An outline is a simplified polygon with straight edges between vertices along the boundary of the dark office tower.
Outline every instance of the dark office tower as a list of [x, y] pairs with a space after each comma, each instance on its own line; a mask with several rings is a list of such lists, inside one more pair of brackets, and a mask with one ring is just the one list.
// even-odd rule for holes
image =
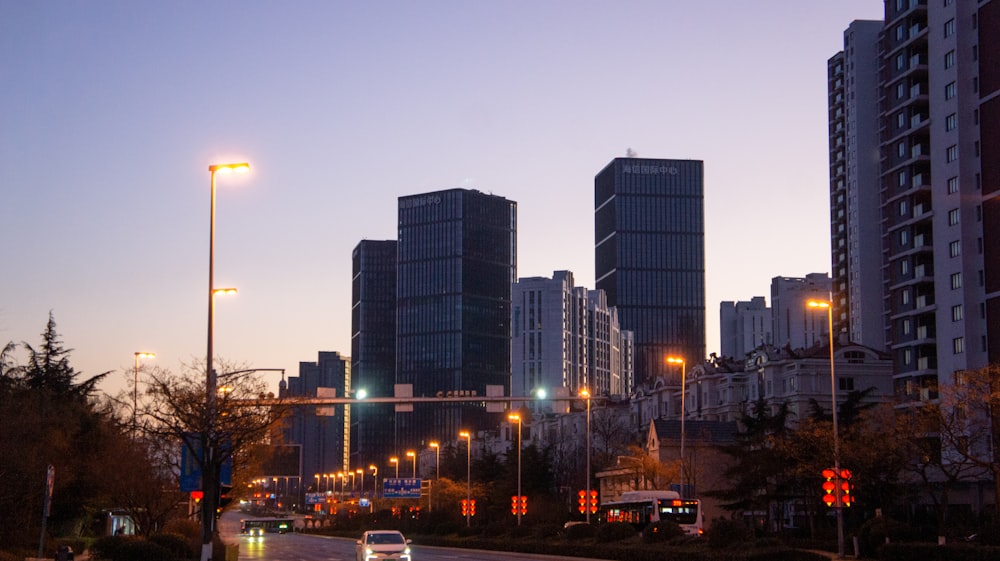
[[[511, 287], [516, 278], [516, 203], [499, 196], [489, 195], [473, 190], [454, 189], [398, 198], [397, 384], [412, 384], [416, 398], [464, 394], [486, 396], [486, 385], [501, 385], [508, 393], [510, 386]], [[487, 414], [483, 404], [434, 404], [415, 404], [414, 412], [397, 414], [402, 444], [412, 449], [433, 440], [454, 440], [460, 430], [494, 429], [500, 415]]]
[[[282, 430], [285, 444], [298, 444], [302, 446], [302, 474], [305, 479], [317, 474], [341, 471], [348, 468], [348, 439], [349, 417], [347, 409], [339, 406], [294, 408], [290, 418]], [[290, 398], [343, 397], [350, 384], [350, 364], [348, 359], [335, 352], [319, 352], [318, 362], [299, 362], [299, 376], [289, 377], [288, 382], [279, 390], [279, 398]]]
[[880, 108], [881, 174], [886, 320], [894, 361], [895, 396], [902, 403], [934, 402], [939, 388], [953, 383], [958, 373], [998, 362], [1000, 354], [1000, 183], [1000, 1], [941, 1], [927, 2], [892, 0], [885, 2], [885, 18], [879, 55], [880, 96], [864, 100]]
[[[380, 241], [363, 240], [352, 251], [352, 388], [356, 393], [363, 389], [369, 397], [390, 397], [394, 395], [396, 359], [396, 276], [397, 242], [393, 240]], [[383, 465], [388, 458], [399, 453], [395, 446], [395, 424], [394, 405], [385, 403], [363, 403], [352, 407], [351, 465], [365, 469], [372, 464]]]
[[655, 380], [659, 376], [680, 380], [680, 369], [664, 360], [669, 356], [680, 356], [690, 365], [700, 364], [705, 358], [705, 293], [704, 266], [703, 161], [630, 158], [616, 158], [595, 176], [595, 261], [596, 287], [606, 292], [609, 306], [617, 307], [621, 329], [634, 331], [635, 385]]
[[[880, 350], [887, 348], [884, 316], [880, 206], [880, 195], [878, 107], [871, 100], [878, 87], [878, 47], [882, 21], [854, 21], [844, 33], [844, 50], [829, 59], [827, 64], [828, 90], [830, 201], [832, 262], [831, 269], [835, 332], [846, 335], [848, 340]], [[775, 344], [781, 345], [776, 334]]]

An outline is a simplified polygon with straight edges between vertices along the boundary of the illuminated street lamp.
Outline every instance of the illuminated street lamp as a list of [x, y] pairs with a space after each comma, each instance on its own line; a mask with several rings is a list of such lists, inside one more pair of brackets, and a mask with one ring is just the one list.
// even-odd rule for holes
[[236, 163], [214, 164], [209, 166], [211, 203], [210, 210], [210, 234], [207, 335], [206, 378], [206, 423], [201, 436], [204, 453], [202, 463], [202, 478], [204, 498], [202, 502], [202, 542], [201, 561], [210, 561], [212, 554], [212, 541], [215, 530], [215, 516], [219, 497], [221, 461], [216, 457], [213, 442], [216, 411], [216, 378], [213, 366], [214, 308], [214, 297], [216, 293], [214, 282], [215, 209], [216, 205], [216, 173], [248, 172], [250, 167], [247, 162]]
[[466, 522], [468, 528], [471, 524], [470, 514], [471, 508], [471, 433], [468, 431], [461, 431], [458, 437], [467, 439], [467, 495]]
[[[440, 443], [436, 441], [432, 441], [428, 443], [429, 447], [435, 450], [436, 457], [435, 470], [435, 484], [439, 480], [440, 460]], [[429, 502], [429, 511], [433, 511], [433, 500], [431, 494], [431, 489], [430, 485], [428, 488]]]
[[[834, 448], [834, 472], [839, 475], [841, 471], [840, 466], [837, 401], [836, 396], [837, 390], [835, 372], [833, 322], [833, 309], [831, 301], [817, 300], [809, 300], [806, 304], [809, 309], [825, 309], [828, 316], [829, 346], [830, 360], [830, 373], [832, 412], [833, 440]], [[841, 490], [839, 484], [836, 489], [837, 499], [835, 506], [835, 511], [837, 523], [838, 557], [843, 558], [845, 553], [845, 546], [843, 512], [840, 496]]]
[[398, 480], [399, 474], [398, 472], [399, 468], [399, 458], [394, 456], [389, 458], [389, 463], [395, 466], [395, 476]]
[[521, 476], [521, 451], [522, 419], [519, 413], [512, 413], [507, 416], [510, 421], [516, 421], [518, 428], [518, 443], [517, 466], [517, 509], [516, 507], [517, 525], [521, 526], [521, 519], [522, 515], [520, 506], [522, 494], [522, 489], [521, 485], [522, 481]]
[[377, 479], [378, 470], [377, 466], [373, 464], [368, 467], [373, 473], [373, 499], [378, 497], [378, 477]]
[[[591, 493], [591, 395], [588, 388], [582, 388], [579, 395], [586, 399], [586, 486], [588, 501]], [[590, 524], [590, 507], [588, 505], [585, 511], [586, 522]]]
[[134, 352], [134, 381], [133, 404], [133, 414], [132, 425], [133, 439], [137, 428], [137, 408], [138, 386], [138, 377], [139, 359], [155, 358], [155, 353], [145, 352]]
[[685, 492], [685, 441], [686, 435], [685, 424], [686, 410], [685, 412], [686, 402], [686, 363], [684, 359], [679, 357], [667, 357], [666, 362], [673, 364], [680, 364], [682, 372], [681, 389], [681, 394], [682, 398], [681, 405], [681, 424], [680, 447], [680, 457], [681, 461], [680, 470], [680, 479], [682, 496]]
[[408, 451], [404, 454], [409, 458], [412, 458], [412, 478], [416, 478], [416, 455], [415, 451]]

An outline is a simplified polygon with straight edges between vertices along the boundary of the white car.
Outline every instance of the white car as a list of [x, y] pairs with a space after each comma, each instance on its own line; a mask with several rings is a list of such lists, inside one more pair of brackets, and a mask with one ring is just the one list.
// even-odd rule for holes
[[356, 545], [356, 561], [412, 561], [409, 545], [412, 541], [404, 538], [402, 532], [390, 530], [378, 530], [374, 531], [366, 531]]

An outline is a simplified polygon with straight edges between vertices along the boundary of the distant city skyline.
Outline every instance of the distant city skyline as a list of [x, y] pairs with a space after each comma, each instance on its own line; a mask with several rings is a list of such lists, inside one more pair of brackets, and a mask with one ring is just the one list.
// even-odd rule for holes
[[[5, 197], [0, 216], [5, 272], [0, 277], [0, 340], [38, 345], [51, 310], [73, 367], [85, 377], [112, 371], [100, 389], [113, 395], [131, 386], [134, 351], [157, 354], [140, 365], [179, 371], [204, 359], [210, 163], [250, 161], [251, 174], [218, 178], [215, 285], [238, 287], [239, 295], [218, 301], [214, 354], [241, 367], [286, 368], [286, 378], [321, 351], [351, 353], [351, 251], [361, 239], [395, 239], [397, 197], [457, 187], [471, 188], [518, 201], [518, 276], [573, 270], [580, 286], [594, 288], [593, 180], [600, 167], [631, 149], [647, 158], [691, 158], [705, 161], [706, 353], [719, 351], [718, 304], [766, 294], [771, 278], [830, 271], [826, 60], [843, 47], [843, 31], [855, 19], [881, 19], [883, 3], [872, 0], [814, 3], [794, 1], [700, 3], [557, 1], [539, 3], [381, 2], [360, 5], [303, 1], [290, 8], [265, 2], [154, 5], [115, 1], [64, 4], [0, 3], [0, 63], [7, 87], [0, 90], [0, 181]], [[275, 392], [279, 374], [264, 375]]]

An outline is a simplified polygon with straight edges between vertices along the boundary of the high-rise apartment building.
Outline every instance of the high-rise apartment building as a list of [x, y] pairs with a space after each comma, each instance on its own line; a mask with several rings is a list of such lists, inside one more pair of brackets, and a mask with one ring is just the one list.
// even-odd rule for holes
[[[502, 386], [508, 396], [510, 388], [511, 287], [516, 278], [516, 203], [502, 197], [464, 189], [453, 189], [398, 198], [396, 383], [411, 384], [415, 397], [432, 397], [442, 395], [486, 395], [486, 386]], [[425, 445], [429, 440], [454, 439], [459, 431], [495, 428], [500, 415], [487, 413], [482, 404], [415, 404], [413, 413], [397, 414], [400, 444], [411, 447]]]
[[[841, 57], [843, 65], [831, 58], [831, 193], [837, 217], [839, 169], [836, 165], [836, 112], [841, 101], [844, 116], [855, 116], [855, 136], [873, 125], [877, 132], [857, 141], [857, 147], [875, 141], [879, 147], [880, 233], [884, 333], [893, 357], [894, 392], [901, 403], [936, 399], [939, 385], [952, 383], [956, 372], [1000, 361], [1000, 224], [1000, 1], [890, 0], [885, 2], [885, 17], [877, 45], [861, 40], [858, 27]], [[865, 68], [875, 60], [877, 89], [847, 89], [838, 99], [836, 84], [850, 88], [863, 61]], [[841, 273], [836, 219], [834, 225], [835, 305], [845, 305], [840, 293], [841, 279], [854, 280], [849, 267]], [[877, 243], [870, 232], [860, 231], [857, 248], [847, 238], [845, 260], [852, 263], [852, 253]], [[844, 167], [844, 197], [848, 196], [850, 167]], [[860, 122], [874, 108], [874, 121]], [[848, 319], [854, 305], [847, 293]], [[844, 206], [845, 215], [851, 219], [850, 206]]]
[[679, 381], [679, 370], [665, 362], [665, 357], [678, 355], [691, 364], [699, 363], [705, 359], [705, 315], [703, 161], [632, 158], [616, 158], [595, 176], [595, 262], [596, 288], [606, 292], [608, 305], [617, 308], [621, 328], [634, 332], [636, 384], [652, 381], [661, 376]]
[[772, 327], [772, 310], [766, 304], [765, 297], [757, 296], [748, 301], [723, 301], [720, 305], [720, 352], [722, 356], [742, 360], [749, 353], [759, 346], [773, 344]]
[[878, 107], [870, 102], [878, 88], [878, 62], [873, 53], [877, 52], [882, 21], [853, 21], [844, 33], [844, 50], [829, 59], [827, 64], [828, 94], [831, 240], [832, 256], [831, 274], [835, 332], [847, 334], [849, 341], [884, 350], [886, 337], [883, 309], [883, 281], [881, 236]]
[[[396, 359], [396, 278], [397, 241], [393, 240], [362, 240], [352, 252], [352, 383], [355, 394], [363, 390], [369, 397], [389, 397], [394, 395]], [[396, 445], [394, 405], [382, 403], [362, 403], [352, 407], [351, 466], [365, 467], [374, 462], [380, 464], [390, 457], [400, 453]]]
[[551, 400], [544, 403], [559, 403], [558, 395], [576, 395], [585, 387], [594, 395], [627, 395], [631, 390], [631, 334], [620, 329], [616, 310], [608, 306], [604, 292], [575, 286], [572, 271], [554, 271], [552, 278], [539, 277], [521, 278], [512, 288], [512, 370], [511, 391], [514, 396], [533, 396], [543, 389]]
[[829, 300], [831, 283], [828, 275], [824, 273], [812, 273], [802, 277], [774, 277], [771, 284], [772, 334], [774, 345], [780, 348], [788, 347], [793, 350], [811, 347], [818, 342], [827, 344], [829, 339], [828, 316], [826, 310], [809, 308], [807, 304], [809, 300]]
[[[298, 444], [302, 446], [301, 468], [303, 477], [310, 477], [314, 474], [341, 471], [349, 468], [349, 437], [350, 417], [349, 408], [342, 406], [322, 406], [310, 408], [294, 408], [282, 431], [285, 444]], [[308, 397], [344, 397], [351, 384], [351, 373], [350, 358], [341, 356], [338, 352], [319, 352], [317, 362], [299, 362], [299, 375], [288, 378], [287, 384], [283, 381], [279, 390], [279, 398]]]

